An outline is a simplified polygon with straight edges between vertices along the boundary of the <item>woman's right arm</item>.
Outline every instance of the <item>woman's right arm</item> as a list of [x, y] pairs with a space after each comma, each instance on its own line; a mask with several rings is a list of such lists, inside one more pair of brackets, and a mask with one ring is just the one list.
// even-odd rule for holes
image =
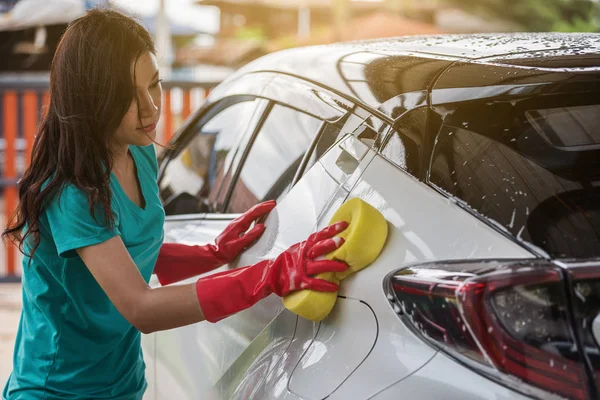
[[79, 255], [111, 301], [123, 316], [141, 332], [146, 333], [178, 327], [205, 320], [197, 297], [195, 284], [178, 285], [153, 289], [148, 286], [128, 252], [120, 236], [116, 236], [106, 241], [95, 245], [76, 249]]
[[152, 288], [147, 285], [119, 236], [115, 236], [101, 243], [77, 249], [78, 254], [111, 301], [123, 316], [141, 332], [146, 333], [175, 328], [205, 320], [215, 322], [249, 307], [272, 293], [283, 296], [295, 290], [308, 289], [323, 291], [335, 291], [339, 288], [333, 283], [312, 277], [323, 272], [340, 272], [347, 269], [347, 265], [337, 261], [317, 259], [322, 256], [335, 250], [343, 244], [343, 240], [334, 236], [346, 229], [348, 223], [337, 223], [311, 235], [306, 241], [298, 243], [283, 252], [275, 259], [262, 261], [254, 265], [212, 275], [198, 279], [195, 284], [191, 284]]

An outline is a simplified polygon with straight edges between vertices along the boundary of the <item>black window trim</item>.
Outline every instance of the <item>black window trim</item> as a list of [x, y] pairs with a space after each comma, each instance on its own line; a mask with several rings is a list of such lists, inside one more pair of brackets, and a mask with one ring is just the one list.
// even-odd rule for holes
[[[216, 196], [216, 201], [213, 205], [214, 213], [223, 214], [227, 208], [233, 190], [238, 180], [241, 169], [250, 150], [253, 144], [255, 137], [262, 127], [272, 107], [272, 102], [268, 101], [266, 103], [262, 102], [258, 103], [257, 111], [261, 113], [255, 126], [252, 132], [247, 132], [239, 138], [239, 141], [235, 147], [234, 159], [231, 166], [224, 172], [224, 177], [231, 172], [232, 176], [230, 181], [228, 187], [224, 187], [224, 182], [221, 183]], [[222, 203], [218, 204], [221, 198], [223, 199]], [[261, 100], [266, 100], [262, 98], [255, 98]], [[236, 159], [239, 159], [236, 166]], [[244, 139], [249, 138], [247, 141]]]
[[329, 122], [325, 121], [322, 121], [318, 129], [317, 133], [311, 142], [308, 148], [305, 152], [298, 168], [291, 183], [291, 187], [294, 187], [295, 185], [300, 179], [304, 174], [307, 164], [324, 132], [325, 128]]

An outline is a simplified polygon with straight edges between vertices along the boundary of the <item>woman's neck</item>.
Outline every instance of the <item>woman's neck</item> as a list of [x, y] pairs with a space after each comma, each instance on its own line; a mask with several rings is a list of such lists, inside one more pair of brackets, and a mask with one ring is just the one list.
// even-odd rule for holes
[[114, 147], [112, 151], [113, 159], [113, 166], [112, 170], [119, 175], [126, 175], [129, 168], [130, 162], [128, 153], [129, 151], [129, 145]]

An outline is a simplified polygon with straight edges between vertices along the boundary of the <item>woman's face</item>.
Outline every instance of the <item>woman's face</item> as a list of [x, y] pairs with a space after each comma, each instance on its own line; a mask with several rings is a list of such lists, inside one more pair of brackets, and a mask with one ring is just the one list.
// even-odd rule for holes
[[140, 56], [137, 61], [133, 63], [131, 69], [132, 79], [135, 83], [135, 88], [137, 95], [137, 103], [134, 99], [115, 133], [114, 140], [115, 144], [120, 147], [129, 145], [144, 146], [150, 145], [156, 136], [156, 126], [160, 117], [162, 88], [159, 80], [158, 65], [155, 57], [152, 53], [148, 52]]

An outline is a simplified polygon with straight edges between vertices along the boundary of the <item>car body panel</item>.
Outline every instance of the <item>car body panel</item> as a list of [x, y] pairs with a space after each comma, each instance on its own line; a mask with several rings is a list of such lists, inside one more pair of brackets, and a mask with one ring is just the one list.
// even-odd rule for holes
[[[318, 331], [310, 345], [306, 350], [293, 370], [288, 385], [288, 389], [299, 397], [306, 399], [322, 399], [334, 392], [363, 361], [369, 355], [375, 344], [378, 334], [378, 326], [376, 317], [368, 305], [354, 299], [339, 297], [334, 309], [327, 318], [328, 322], [319, 325]], [[351, 329], [339, 329], [340, 326], [348, 326], [348, 320], [355, 321]], [[309, 382], [319, 382], [319, 384], [306, 384]]]
[[[351, 394], [366, 398], [414, 372], [432, 357], [436, 350], [425, 344], [398, 320], [389, 306], [381, 288], [383, 277], [394, 267], [419, 260], [495, 256], [528, 257], [530, 253], [489, 229], [486, 225], [385, 160], [363, 145], [359, 139], [349, 135], [336, 144], [305, 175], [265, 221], [267, 229], [258, 242], [244, 253], [238, 262], [215, 272], [239, 265], [245, 265], [274, 256], [292, 244], [303, 239], [318, 227], [324, 227], [335, 211], [348, 196], [360, 197], [380, 210], [389, 222], [391, 227], [387, 245], [375, 264], [345, 280], [339, 294], [348, 297], [347, 301], [362, 301], [378, 315], [378, 339], [374, 347], [348, 364], [348, 370], [320, 386], [310, 374], [297, 374], [294, 380], [296, 388], [313, 387], [310, 393], [298, 393], [298, 389], [280, 390], [282, 384], [291, 385], [290, 363], [296, 368], [319, 331], [330, 332], [358, 321], [354, 312], [344, 312], [344, 306], [320, 324], [298, 319], [294, 334], [282, 327], [282, 320], [293, 320], [276, 296], [271, 296], [251, 308], [216, 324], [201, 323], [156, 334], [156, 371], [172, 371], [157, 376], [157, 399], [169, 398], [175, 389], [186, 398], [200, 398], [208, 394], [225, 399], [227, 394], [248, 394], [250, 374], [267, 361], [273, 370], [259, 383], [253, 381], [252, 389], [257, 398], [314, 398], [333, 389], [332, 398], [346, 398]], [[188, 220], [181, 217], [167, 223], [165, 240], [193, 244], [208, 243], [226, 226], [227, 220]], [[339, 160], [343, 152], [360, 159], [357, 168], [350, 172]], [[348, 346], [335, 335], [328, 342], [328, 348], [343, 348]], [[421, 223], [425, 219], [448, 221], [443, 226]], [[371, 382], [360, 390], [356, 388], [355, 380]], [[437, 210], [424, 216], [421, 210]], [[479, 245], [482, 239], [488, 244], [483, 247]], [[458, 233], [455, 226], [463, 226]]]
[[[175, 386], [189, 399], [205, 396], [223, 375], [235, 376], [235, 372], [229, 371], [234, 363], [251, 344], [261, 342], [255, 338], [266, 328], [278, 332], [276, 323], [271, 323], [284, 308], [280, 298], [273, 295], [258, 303], [251, 308], [214, 324], [204, 322], [166, 331], [155, 333], [157, 346], [156, 363], [172, 370], [177, 363], [181, 364], [175, 375], [177, 379], [162, 374], [157, 377], [157, 399], [168, 398], [171, 388]], [[345, 179], [355, 179], [362, 172], [359, 167], [354, 174], [338, 176], [339, 182], [331, 178], [323, 169], [322, 164], [317, 163], [292, 190], [298, 195], [289, 194], [269, 215], [265, 223], [267, 228], [261, 238], [236, 261], [209, 273], [214, 273], [276, 257], [279, 253], [295, 243], [303, 240], [315, 230], [316, 223], [324, 208], [337, 196], [343, 199], [348, 192], [338, 193]], [[168, 219], [165, 228], [165, 240], [188, 244], [202, 244], [211, 242], [231, 220], [188, 219], [179, 217]], [[193, 283], [198, 277], [194, 277], [176, 284]]]
[[[247, 349], [259, 347], [262, 342], [257, 338], [262, 331], [279, 341], [284, 341], [289, 332], [277, 330], [276, 316], [283, 310], [282, 300], [273, 294], [251, 308], [215, 324], [201, 323], [157, 333], [157, 345], [162, 351], [157, 352], [157, 363], [165, 365], [183, 361], [186, 365], [178, 373], [182, 382], [179, 389], [189, 398], [197, 398], [207, 394], [215, 383], [224, 376], [236, 377], [235, 362]], [[274, 257], [293, 244], [304, 239], [313, 232], [324, 208], [342, 201], [348, 194], [341, 186], [348, 181], [355, 181], [375, 153], [371, 152], [363, 157], [363, 167], [358, 166], [353, 173], [338, 175], [338, 182], [325, 172], [321, 163], [315, 164], [277, 207], [265, 220], [266, 230], [262, 237], [235, 262], [212, 273], [244, 265], [249, 265], [265, 259]], [[180, 220], [168, 222], [166, 228], [166, 241], [194, 244], [206, 243], [219, 233], [226, 221]], [[162, 378], [158, 377], [158, 399], [167, 398], [168, 391], [162, 389]], [[183, 345], [179, 350], [173, 349], [166, 350], [167, 344], [179, 343]], [[272, 357], [277, 356], [277, 349], [262, 349]], [[330, 158], [343, 150], [337, 146], [330, 153]], [[182, 354], [184, 350], [195, 356], [183, 358]], [[308, 337], [298, 339], [312, 341], [314, 334]], [[180, 283], [194, 282], [194, 277]], [[171, 381], [166, 385], [171, 386], [178, 383]], [[226, 388], [223, 380], [220, 385]], [[323, 162], [330, 160], [325, 156]]]
[[396, 400], [400, 398], [411, 398], [423, 400], [436, 400], [440, 399], [451, 400], [524, 400], [530, 398], [474, 373], [468, 368], [456, 362], [441, 352], [437, 352], [427, 364], [410, 376], [381, 391], [368, 399], [379, 400]]
[[[249, 318], [242, 313], [220, 324], [195, 324], [176, 329], [157, 332], [144, 337], [148, 338], [155, 337], [156, 344], [155, 361], [157, 370], [156, 381], [157, 399], [173, 398], [174, 393], [180, 393], [181, 398], [194, 398], [199, 393], [204, 392], [219, 379], [223, 372], [243, 350], [248, 342], [253, 339], [252, 334], [258, 334], [264, 326], [257, 324], [264, 312], [259, 306], [251, 311], [254, 315]], [[181, 220], [167, 221], [165, 228], [165, 242], [175, 242], [187, 244], [202, 244], [211, 242], [229, 224], [229, 220]], [[195, 282], [196, 277], [177, 283], [178, 285]], [[236, 329], [244, 331], [246, 336], [236, 335]], [[210, 273], [227, 270], [227, 265]], [[201, 336], [205, 340], [196, 340]]]
[[[256, 338], [241, 355], [215, 386], [207, 397], [223, 399], [236, 399], [265, 398], [262, 383], [267, 376], [277, 373], [281, 374], [277, 386], [279, 392], [285, 392], [286, 385], [289, 373], [293, 367], [288, 364], [297, 361], [316, 333], [314, 326], [296, 315], [284, 309]], [[308, 329], [307, 333], [302, 333], [302, 329]], [[286, 357], [282, 358], [285, 353]]]
[[[455, 205], [439, 196], [436, 192], [403, 173], [377, 155], [372, 159], [350, 193], [342, 189], [333, 199], [319, 218], [319, 227], [325, 226], [339, 205], [349, 196], [362, 198], [382, 211], [390, 223], [391, 232], [383, 252], [375, 263], [364, 270], [346, 279], [340, 287], [340, 301], [360, 301], [375, 312], [378, 328], [378, 340], [366, 358], [359, 363], [357, 359], [347, 363], [346, 357], [337, 357], [338, 363], [347, 367], [341, 386], [334, 383], [342, 381], [342, 374], [331, 380], [318, 381], [313, 373], [289, 374], [302, 360], [299, 348], [304, 352], [313, 345], [317, 332], [329, 332], [369, 322], [357, 318], [350, 308], [342, 306], [319, 324], [298, 318], [294, 338], [289, 340], [289, 331], [277, 338], [268, 333], [277, 346], [265, 346], [262, 352], [253, 354], [254, 360], [247, 368], [249, 360], [240, 363], [251, 372], [266, 364], [270, 365], [271, 371], [260, 381], [257, 377], [239, 378], [239, 386], [233, 388], [234, 382], [219, 381], [220, 395], [247, 393], [252, 388], [253, 398], [267, 398], [280, 399], [289, 398], [290, 392], [301, 399], [323, 398], [334, 388], [329, 398], [366, 398], [409, 375], [428, 362], [435, 353], [434, 349], [425, 344], [400, 322], [389, 305], [381, 288], [384, 276], [393, 268], [419, 260], [450, 258], [504, 257], [525, 258], [533, 256], [520, 246], [510, 241]], [[299, 214], [305, 207], [297, 207], [296, 198], [304, 201], [303, 178], [276, 210], [276, 214], [266, 220], [269, 231], [277, 215], [277, 224], [281, 227], [281, 218], [291, 206], [294, 210], [294, 220], [299, 221], [315, 218], [315, 212], [305, 218]], [[343, 333], [328, 337], [326, 349], [319, 343], [320, 356], [326, 359], [328, 351], [339, 346], [347, 347]], [[447, 226], [423, 224], [422, 206], [434, 211], [427, 218], [450, 220]], [[398, 196], [399, 188], [409, 188], [412, 196]], [[277, 331], [277, 323], [273, 322], [263, 333]], [[317, 166], [308, 173], [314, 177], [322, 168]], [[397, 180], [397, 185], [390, 185], [390, 176]], [[288, 386], [286, 390], [280, 390], [285, 381]], [[321, 373], [325, 373], [325, 366], [319, 365]], [[357, 382], [369, 382], [369, 385], [357, 385]], [[406, 210], [401, 217], [396, 210]], [[298, 343], [296, 347], [288, 347], [291, 342]], [[480, 246], [482, 238], [487, 246]], [[275, 321], [283, 318], [284, 311]], [[429, 242], [433, 242], [433, 246], [424, 246]], [[463, 226], [458, 232], [455, 226]], [[298, 388], [306, 388], [300, 394]]]
[[[216, 383], [221, 376], [269, 321], [276, 316], [283, 307], [280, 300], [271, 296], [254, 307], [216, 324], [200, 323], [165, 331], [160, 331], [143, 337], [145, 341], [156, 340], [155, 362], [157, 370], [156, 383], [157, 398], [162, 399], [172, 398], [173, 390], [181, 394], [182, 398], [196, 398], [199, 393], [206, 393], [210, 387]], [[199, 220], [180, 218], [167, 221], [165, 228], [165, 242], [175, 242], [187, 244], [202, 244], [212, 242], [218, 236], [232, 219], [213, 220], [207, 219]], [[196, 282], [197, 276], [177, 283], [179, 285]], [[229, 270], [228, 265], [207, 273], [211, 274]], [[145, 353], [145, 359], [151, 358]]]
[[[145, 343], [145, 357], [156, 357], [147, 376], [155, 377], [156, 398], [281, 399], [417, 398], [490, 399], [524, 398], [512, 390], [482, 376], [433, 348], [400, 320], [386, 298], [382, 286], [385, 276], [398, 268], [422, 261], [472, 259], [528, 259], [540, 255], [458, 201], [427, 184], [426, 176], [440, 121], [450, 114], [457, 103], [497, 98], [510, 99], [553, 91], [567, 83], [583, 85], [598, 78], [594, 66], [600, 35], [558, 34], [517, 34], [513, 35], [457, 35], [378, 40], [294, 49], [268, 55], [243, 67], [209, 95], [208, 105], [234, 95], [254, 77], [260, 77], [266, 88], [284, 87], [290, 82], [303, 80], [310, 89], [298, 98], [297, 111], [317, 110], [327, 118], [348, 109], [346, 101], [357, 104], [335, 144], [304, 174], [267, 218], [265, 234], [236, 261], [214, 272], [218, 272], [270, 258], [328, 224], [334, 212], [347, 198], [360, 197], [383, 213], [390, 228], [385, 247], [377, 260], [368, 268], [348, 277], [340, 286], [338, 304], [330, 316], [318, 324], [298, 317], [286, 310], [277, 296], [270, 296], [249, 309], [215, 324], [201, 323], [154, 335], [155, 343]], [[416, 177], [384, 158], [379, 147], [408, 112], [420, 108], [427, 110], [426, 127], [416, 139], [420, 170]], [[166, 228], [166, 239], [194, 245], [210, 242], [231, 219], [210, 215], [170, 218]], [[315, 107], [308, 105], [322, 90], [342, 97], [344, 101], [330, 96]], [[378, 139], [360, 137], [360, 127], [372, 124]], [[292, 104], [295, 100], [292, 90], [275, 101]], [[399, 137], [398, 154], [407, 154], [407, 144]], [[536, 55], [557, 55], [543, 63]], [[351, 343], [352, 334], [359, 336], [357, 344]], [[276, 97], [278, 90], [272, 90], [267, 98]]]
[[[361, 271], [346, 278], [340, 286], [340, 295], [364, 301], [374, 310], [379, 326], [379, 336], [373, 351], [355, 372], [331, 395], [330, 399], [359, 398], [368, 398], [377, 391], [410, 374], [426, 363], [433, 354], [434, 350], [423, 346], [422, 340], [415, 336], [400, 322], [383, 293], [382, 286], [385, 276], [393, 269], [422, 260], [474, 258], [529, 258], [534, 256], [522, 247], [507, 239], [436, 192], [400, 170], [379, 156], [375, 156], [348, 196], [361, 198], [382, 212], [390, 227], [387, 242], [381, 254], [373, 264]], [[443, 223], [424, 223], [424, 221], [443, 221]], [[361, 386], [360, 382], [370, 382]]]
[[[490, 59], [479, 62], [457, 62], [444, 71], [433, 87], [432, 96], [441, 96], [437, 93], [448, 93], [452, 90], [456, 97], [449, 95], [444, 96], [452, 102], [483, 99], [495, 97], [501, 95], [519, 95], [518, 88], [536, 88], [558, 83], [597, 80], [598, 72], [591, 70], [582, 70], [575, 74], [571, 71], [563, 70], [551, 70], [521, 66], [515, 66], [497, 63], [500, 59]], [[447, 102], [443, 100], [432, 99], [432, 105]], [[515, 88], [512, 92], [507, 91], [511, 88]], [[460, 85], [456, 86], [458, 81]]]
[[[141, 344], [142, 352], [146, 368], [145, 377], [148, 385], [144, 394], [144, 400], [156, 400], [156, 388], [157, 384], [156, 375], [157, 368], [156, 361], [156, 335], [152, 334], [153, 335], [141, 335]], [[159, 286], [155, 275], [152, 275], [150, 286]]]

